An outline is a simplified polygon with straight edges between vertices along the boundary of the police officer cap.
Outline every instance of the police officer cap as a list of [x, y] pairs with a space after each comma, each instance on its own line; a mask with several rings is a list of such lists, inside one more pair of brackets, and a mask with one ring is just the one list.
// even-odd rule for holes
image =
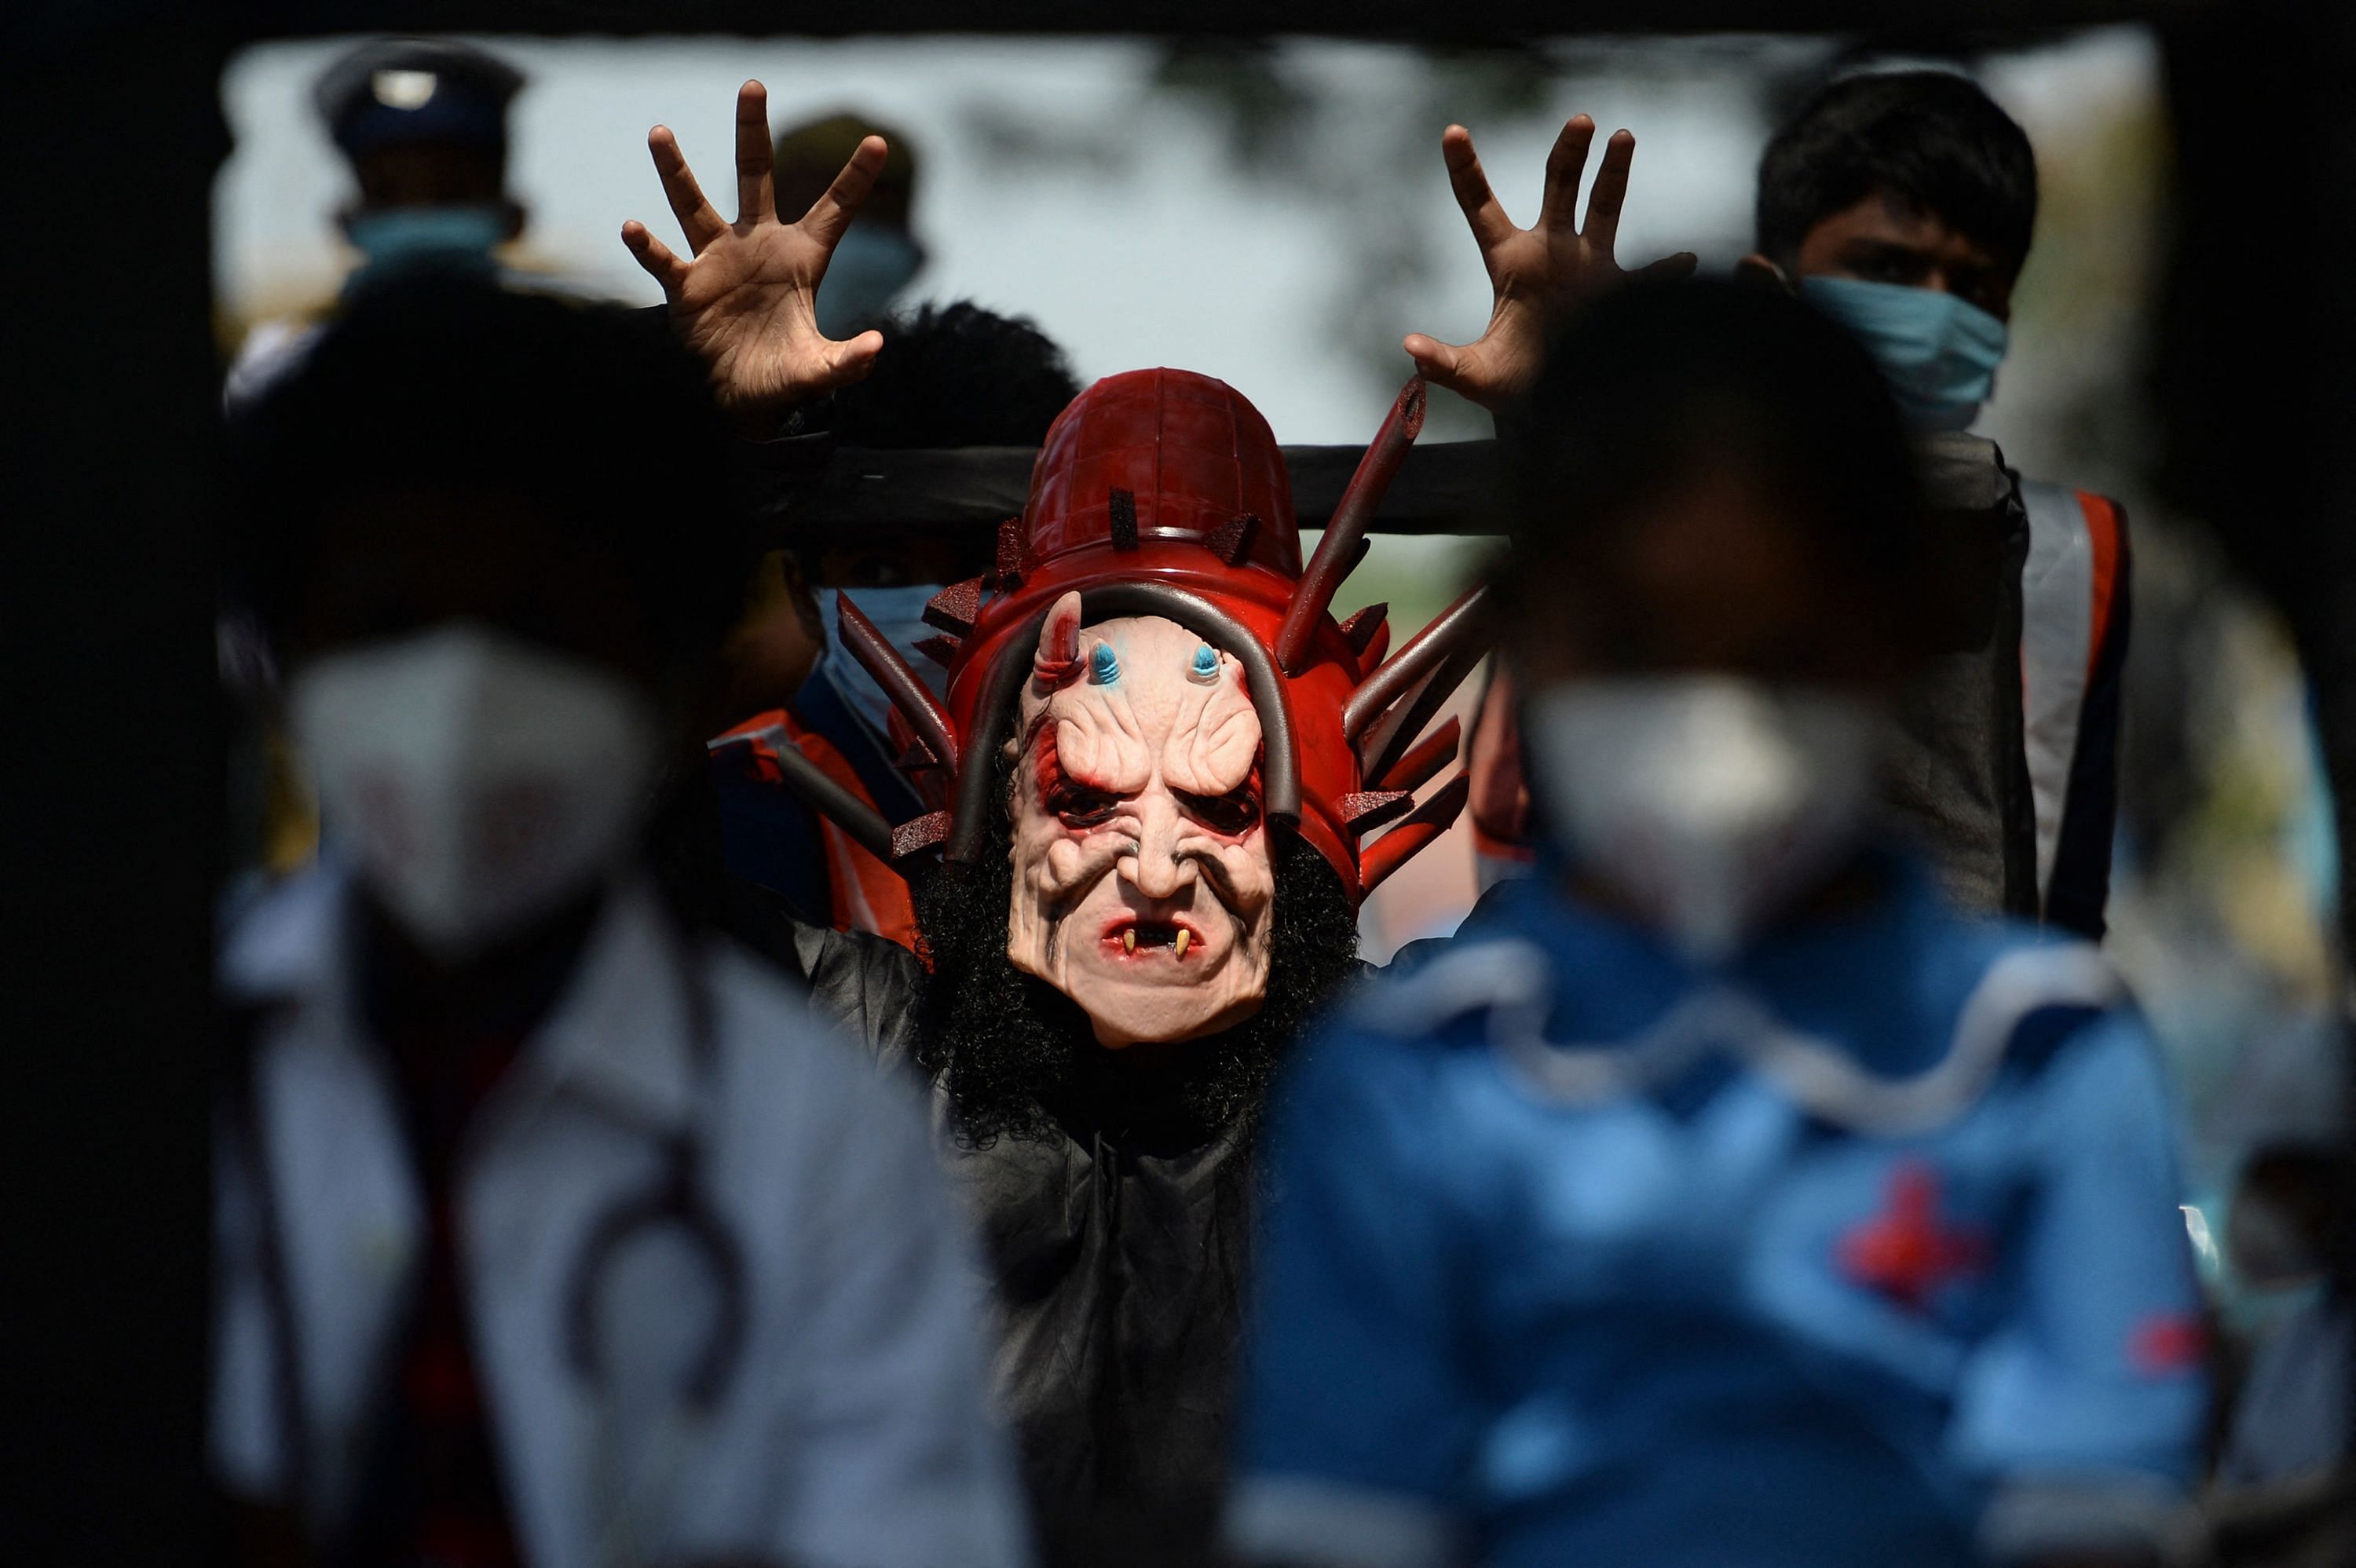
[[421, 142], [455, 143], [496, 150], [507, 144], [506, 108], [525, 80], [518, 70], [491, 56], [462, 44], [427, 39], [385, 39], [365, 44], [340, 59], [322, 75], [316, 89], [316, 103], [337, 144], [351, 158], [388, 145]]

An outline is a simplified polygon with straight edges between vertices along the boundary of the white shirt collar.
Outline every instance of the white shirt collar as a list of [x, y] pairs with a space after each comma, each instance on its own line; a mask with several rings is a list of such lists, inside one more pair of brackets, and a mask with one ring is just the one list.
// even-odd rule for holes
[[[700, 1027], [716, 1027], [716, 1019], [697, 1019], [703, 977], [691, 936], [680, 931], [640, 873], [622, 876], [607, 899], [560, 997], [525, 1045], [502, 1101], [575, 1093], [624, 1119], [664, 1131], [684, 1128], [694, 1105]], [[326, 863], [271, 891], [241, 920], [224, 942], [219, 976], [224, 999], [232, 1005], [260, 1008], [300, 1022], [288, 1038], [320, 1046], [368, 1049], [355, 1002], [349, 874], [338, 865]]]

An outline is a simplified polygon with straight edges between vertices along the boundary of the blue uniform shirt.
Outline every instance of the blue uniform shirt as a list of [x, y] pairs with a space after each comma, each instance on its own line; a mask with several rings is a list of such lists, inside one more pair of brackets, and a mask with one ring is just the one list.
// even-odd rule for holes
[[1272, 1126], [1269, 1221], [1244, 1404], [1242, 1474], [1230, 1526], [1246, 1552], [1303, 1563], [1940, 1564], [2138, 1538], [2169, 1528], [2206, 1411], [2196, 1287], [2179, 1211], [2169, 1111], [2149, 1043], [2093, 949], [1958, 914], [1912, 868], [1891, 866], [1885, 892], [1841, 918], [1787, 924], [1717, 975], [1697, 974], [1650, 933], [1568, 901], [1544, 878], [1500, 888], [1464, 936], [1408, 974], [1377, 978], [1305, 1053], [1280, 1092]]

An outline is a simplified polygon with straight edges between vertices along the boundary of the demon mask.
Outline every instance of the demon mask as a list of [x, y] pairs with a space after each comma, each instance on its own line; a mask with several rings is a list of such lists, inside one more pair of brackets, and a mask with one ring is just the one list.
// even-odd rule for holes
[[1167, 617], [1120, 617], [1081, 630], [1081, 596], [1068, 592], [1048, 612], [1021, 706], [1012, 802], [1013, 883], [1008, 924], [1008, 956], [1017, 968], [1048, 981], [1082, 1007], [1102, 1045], [1187, 1040], [1228, 1028], [1258, 1008], [1268, 981], [1274, 878], [1258, 770], [1263, 732], [1237, 662]]
[[[1251, 404], [1212, 379], [1163, 368], [1110, 377], [1082, 394], [1056, 421], [1034, 465], [1026, 511], [1001, 528], [994, 571], [937, 595], [925, 615], [942, 634], [924, 650], [948, 667], [947, 701], [936, 698], [851, 605], [842, 606], [841, 641], [894, 700], [901, 759], [936, 809], [891, 825], [788, 757], [784, 778], [878, 858], [906, 872], [938, 853], [946, 863], [926, 935], [939, 971], [978, 972], [978, 952], [1069, 1000], [1101, 1047], [1164, 1045], [1259, 1029], [1264, 1007], [1286, 1014], [1288, 923], [1278, 891], [1330, 869], [1333, 896], [1319, 906], [1341, 914], [1452, 822], [1466, 795], [1462, 775], [1417, 799], [1457, 759], [1459, 725], [1425, 728], [1477, 661], [1475, 592], [1394, 653], [1383, 605], [1337, 622], [1328, 612], [1335, 592], [1362, 554], [1374, 508], [1421, 424], [1423, 387], [1411, 380], [1331, 514], [1314, 557], [1303, 567], [1284, 457]], [[975, 895], [1010, 871], [1012, 886], [990, 895], [1007, 920], [1002, 943]]]

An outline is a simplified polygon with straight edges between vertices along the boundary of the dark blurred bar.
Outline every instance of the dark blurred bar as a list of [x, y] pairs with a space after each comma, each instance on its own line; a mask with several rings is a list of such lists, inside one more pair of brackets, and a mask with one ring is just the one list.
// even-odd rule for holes
[[118, 2], [59, 13], [9, 7], [0, 25], [11, 268], [5, 475], [8, 817], [13, 919], [5, 984], [12, 1117], [6, 1356], [9, 1554], [18, 1562], [196, 1562], [206, 1555], [200, 1460], [205, 1359], [211, 914], [220, 870], [220, 693], [215, 671], [210, 500], [220, 369], [210, 324], [210, 182], [227, 144], [217, 100], [220, 34], [197, 8]]
[[[1022, 512], [1035, 452], [1014, 448], [966, 448], [938, 451], [841, 451], [812, 493], [793, 498], [793, 527], [798, 537], [879, 540], [930, 530], [988, 527]], [[1462, 534], [1496, 531], [1483, 507], [1495, 463], [1493, 442], [1439, 443], [1411, 449], [1376, 512], [1371, 531], [1390, 534]], [[1282, 448], [1299, 523], [1307, 529], [1324, 527], [1365, 451], [1362, 445], [1292, 445]]]
[[[2356, 66], [2356, 18], [2344, 8], [2274, 1], [2182, 15], [2162, 29], [2177, 160], [2175, 246], [2161, 329], [2154, 401], [2163, 425], [2164, 473], [2188, 511], [2205, 521], [2235, 564], [2285, 614], [2308, 679], [2337, 831], [2341, 951], [2356, 951], [2356, 454], [2347, 432], [2356, 397], [2356, 303], [2342, 264], [2356, 236], [2356, 104], [2347, 89]], [[2343, 1234], [2335, 1252], [2344, 1286], [2356, 1282], [2356, 1235]], [[2356, 1216], [2356, 1189], [2349, 1190], [2340, 1212]]]

